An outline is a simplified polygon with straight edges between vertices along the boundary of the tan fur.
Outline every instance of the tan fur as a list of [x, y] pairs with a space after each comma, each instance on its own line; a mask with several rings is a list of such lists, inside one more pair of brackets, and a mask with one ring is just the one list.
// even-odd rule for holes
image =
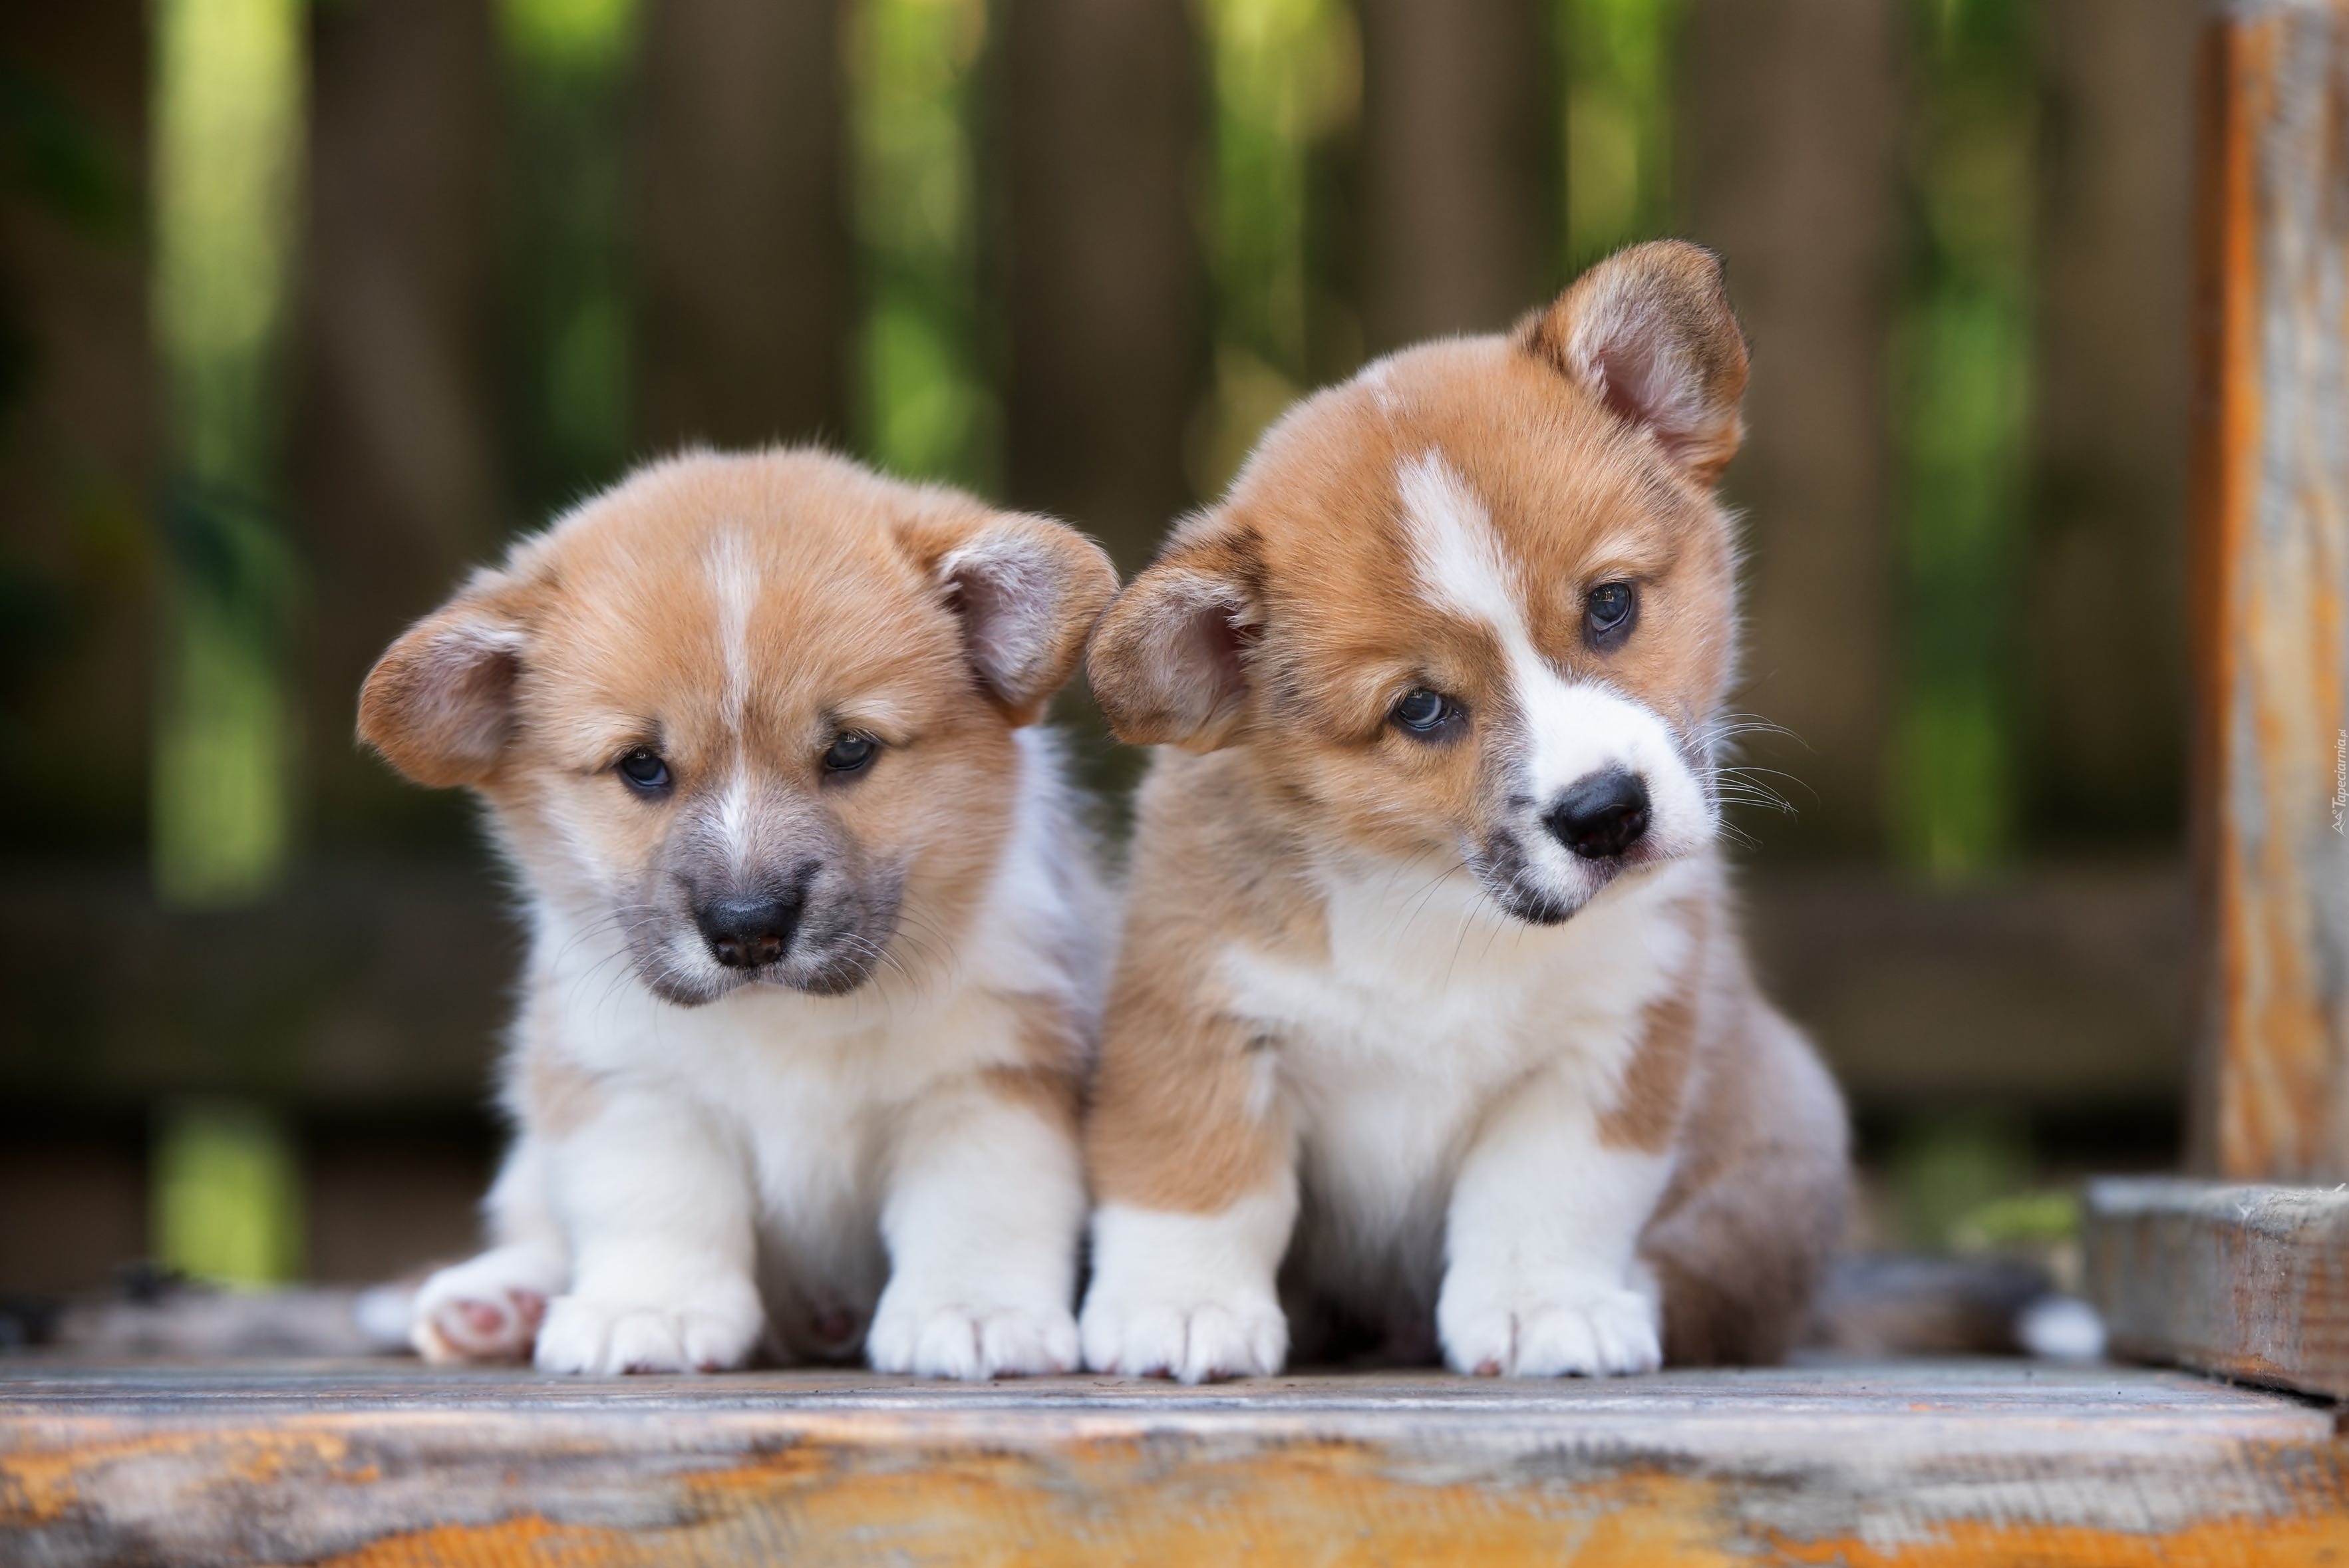
[[[1596, 269], [1508, 336], [1448, 340], [1405, 352], [1294, 407], [1265, 438], [1224, 501], [1187, 521], [1102, 617], [1087, 655], [1093, 691], [1123, 739], [1164, 745], [1141, 793], [1124, 947], [1112, 987], [1087, 1137], [1088, 1163], [1100, 1202], [1206, 1214], [1267, 1189], [1292, 1159], [1295, 1133], [1260, 1088], [1281, 1046], [1225, 1011], [1216, 955], [1233, 945], [1309, 959], [1327, 942], [1324, 910], [1307, 867], [1330, 851], [1440, 870], [1501, 812], [1500, 761], [1482, 738], [1438, 747], [1401, 735], [1388, 718], [1402, 695], [1423, 685], [1460, 697], [1482, 723], [1506, 717], [1505, 656], [1488, 628], [1413, 593], [1396, 472], [1419, 452], [1438, 452], [1490, 511], [1491, 528], [1534, 592], [1526, 611], [1538, 653], [1568, 680], [1599, 679], [1693, 735], [1718, 713], [1735, 674], [1733, 542], [1710, 486], [1738, 442], [1746, 354], [1712, 258], [1688, 245], [1640, 246]], [[1654, 1005], [1599, 1126], [1609, 1145], [1678, 1154], [1678, 1172], [1642, 1247], [1665, 1282], [1668, 1354], [1674, 1359], [1763, 1359], [1784, 1352], [1834, 1240], [1845, 1183], [1842, 1109], [1807, 1047], [1753, 986], [1715, 878], [1691, 915], [1699, 941], [1682, 983]], [[1593, 647], [1582, 630], [1589, 586], [1619, 578], [1640, 585], [1637, 627], [1619, 648]], [[1647, 359], [1621, 349], [1623, 321], [1663, 322]]]
[[1249, 799], [1257, 781], [1225, 758], [1169, 758], [1144, 782], [1137, 806], [1142, 817], [1165, 827], [1137, 841], [1133, 885], [1143, 894], [1129, 906], [1124, 950], [1113, 980], [1104, 1031], [1125, 1047], [1101, 1062], [1087, 1126], [1089, 1165], [1098, 1197], [1159, 1209], [1209, 1212], [1263, 1185], [1289, 1155], [1288, 1129], [1249, 1113], [1267, 1041], [1252, 1025], [1217, 1013], [1223, 985], [1215, 973], [1215, 956], [1226, 942], [1242, 934], [1267, 951], [1311, 958], [1327, 947], [1323, 911], [1305, 880], [1297, 845], [1274, 815]]
[[[518, 546], [502, 570], [480, 572], [453, 602], [407, 633], [379, 661], [361, 693], [359, 736], [419, 783], [476, 786], [524, 865], [560, 863], [564, 836], [585, 830], [600, 861], [622, 879], [641, 873], [675, 817], [728, 784], [739, 733], [728, 715], [730, 658], [747, 661], [740, 684], [765, 696], [738, 730], [760, 789], [803, 797], [825, 835], [854, 861], [911, 866], [905, 903], [947, 931], [957, 928], [997, 861], [1013, 798], [1012, 727], [1031, 721], [1071, 671], [1116, 579], [1098, 547], [1044, 521], [1006, 515], [955, 490], [895, 483], [817, 450], [777, 450], [745, 456], [691, 455], [644, 469], [556, 529]], [[1059, 556], [1081, 586], [1051, 605], [1050, 630], [1026, 668], [976, 672], [953, 595], [932, 579], [950, 553], [980, 539], [1003, 539]], [[824, 779], [820, 758], [844, 723], [875, 735], [888, 750], [888, 765], [845, 789]], [[713, 552], [740, 562], [764, 587], [740, 653], [724, 646], [728, 612], [712, 583]], [[676, 773], [676, 790], [659, 804], [632, 797], [610, 777], [617, 759], [636, 746], [656, 747]], [[841, 693], [856, 694], [854, 712], [829, 708]]]
[[1699, 1028], [1700, 987], [1709, 944], [1706, 912], [1699, 908], [1688, 913], [1698, 947], [1687, 979], [1646, 1006], [1642, 1022], [1642, 1037], [1619, 1084], [1615, 1099], [1599, 1111], [1598, 1130], [1602, 1143], [1659, 1153], [1670, 1147], [1681, 1125]]
[[[530, 902], [532, 954], [502, 1086], [518, 1139], [488, 1202], [492, 1247], [427, 1283], [415, 1336], [437, 1355], [538, 1358], [568, 1372], [736, 1365], [753, 1351], [762, 1310], [777, 1346], [831, 1357], [865, 1346], [877, 1365], [965, 1377], [1066, 1368], [1076, 1356], [1067, 1301], [1082, 1209], [1075, 1124], [1106, 970], [1105, 893], [1056, 747], [1020, 729], [1040, 718], [1116, 585], [1106, 554], [1073, 530], [939, 487], [897, 482], [818, 450], [689, 453], [646, 467], [513, 548], [386, 652], [361, 693], [359, 736], [416, 781], [474, 789]], [[961, 1299], [956, 1249], [984, 1251], [999, 1300]], [[995, 1313], [985, 1345], [956, 1314]], [[513, 1304], [553, 1299], [543, 1326]], [[741, 1254], [738, 1208], [757, 1243]]]

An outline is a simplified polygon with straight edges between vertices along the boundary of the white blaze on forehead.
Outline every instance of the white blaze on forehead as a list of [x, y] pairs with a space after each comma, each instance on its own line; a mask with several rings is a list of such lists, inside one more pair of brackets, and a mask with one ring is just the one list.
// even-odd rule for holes
[[725, 722], [735, 737], [730, 774], [716, 805], [717, 832], [738, 872], [748, 868], [754, 838], [750, 786], [740, 735], [749, 702], [751, 679], [750, 622], [761, 588], [759, 566], [740, 533], [730, 530], [716, 535], [706, 551], [704, 563], [715, 608], [719, 652], [723, 664], [720, 694]]
[[718, 535], [706, 549], [704, 563], [715, 606], [720, 654], [724, 665], [721, 696], [728, 726], [740, 729], [748, 704], [750, 682], [750, 620], [760, 593], [761, 577], [758, 566], [740, 534], [730, 531]]
[[1398, 472], [1398, 490], [1424, 595], [1435, 605], [1488, 624], [1507, 643], [1513, 636], [1529, 645], [1516, 571], [1503, 551], [1486, 509], [1460, 475], [1432, 450], [1403, 461]]
[[1601, 681], [1568, 681], [1532, 640], [1522, 575], [1492, 524], [1489, 511], [1460, 474], [1433, 450], [1405, 460], [1398, 470], [1398, 493], [1423, 595], [1432, 605], [1486, 625], [1499, 643], [1526, 740], [1525, 782], [1536, 802], [1546, 802], [1582, 778], [1614, 766], [1640, 774], [1651, 791], [1661, 841], [1700, 838], [1710, 832], [1710, 809], [1660, 717]]

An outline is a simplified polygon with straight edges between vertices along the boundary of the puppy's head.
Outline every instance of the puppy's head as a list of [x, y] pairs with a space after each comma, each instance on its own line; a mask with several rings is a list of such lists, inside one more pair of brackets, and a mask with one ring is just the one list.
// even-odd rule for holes
[[1625, 869], [1691, 853], [1710, 842], [1718, 826], [1710, 727], [1733, 676], [1734, 625], [1732, 539], [1711, 487], [1738, 444], [1746, 353], [1713, 256], [1686, 243], [1636, 246], [1598, 265], [1508, 336], [1444, 341], [1402, 353], [1298, 406], [1265, 438], [1223, 504], [1191, 521], [1112, 606], [1091, 644], [1091, 683], [1122, 738], [1206, 750], [1237, 745], [1311, 833], [1381, 858], [1456, 857], [1504, 909], [1531, 923], [1564, 920]]
[[1072, 530], [1040, 518], [1001, 513], [950, 490], [895, 483], [820, 452], [773, 451], [748, 456], [688, 455], [643, 470], [515, 550], [394, 644], [366, 680], [358, 733], [415, 781], [480, 789], [536, 897], [564, 911], [571, 926], [620, 934], [642, 983], [670, 1002], [698, 1005], [753, 981], [832, 995], [858, 986], [885, 959], [903, 922], [937, 937], [967, 913], [990, 870], [1013, 810], [1018, 765], [1011, 730], [1036, 718], [1073, 666], [1085, 634], [1116, 587], [1106, 556]]

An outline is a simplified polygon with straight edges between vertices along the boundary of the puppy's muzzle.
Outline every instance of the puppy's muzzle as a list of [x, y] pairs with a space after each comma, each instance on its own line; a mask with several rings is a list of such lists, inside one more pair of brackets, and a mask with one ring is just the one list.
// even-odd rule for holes
[[1542, 820], [1552, 835], [1575, 856], [1592, 861], [1623, 855], [1647, 833], [1652, 816], [1650, 794], [1641, 778], [1621, 768], [1610, 768], [1583, 778], [1563, 792]]
[[695, 906], [695, 923], [712, 957], [721, 966], [733, 970], [752, 970], [778, 963], [788, 954], [803, 913], [804, 894], [795, 892], [782, 895], [715, 898]]

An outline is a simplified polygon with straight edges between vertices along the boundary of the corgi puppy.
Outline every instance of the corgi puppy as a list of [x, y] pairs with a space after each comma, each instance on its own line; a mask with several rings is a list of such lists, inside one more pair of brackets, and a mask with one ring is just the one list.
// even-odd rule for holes
[[1116, 584], [1107, 556], [1073, 530], [937, 488], [895, 482], [817, 450], [693, 453], [646, 468], [517, 546], [391, 646], [365, 682], [358, 734], [413, 781], [475, 790], [529, 909], [530, 950], [502, 1093], [517, 1135], [486, 1204], [490, 1250], [430, 1279], [417, 1297], [412, 1339], [434, 1361], [530, 1359], [547, 1370], [603, 1374], [736, 1367], [761, 1348], [781, 1359], [867, 1355], [879, 1370], [968, 1378], [1071, 1369], [1078, 1353], [1072, 1306], [1085, 1203], [1076, 1118], [1105, 967], [1108, 906], [1060, 757], [1037, 721]]
[[1747, 354], [1713, 255], [1680, 242], [1619, 253], [1507, 335], [1443, 340], [1398, 354], [1294, 407], [1266, 435], [1221, 504], [1188, 520], [1104, 615], [1088, 653], [1092, 689], [1123, 739], [1164, 745], [1140, 792], [1128, 911], [1085, 1139], [1097, 1207], [1081, 1344], [1093, 1369], [1199, 1379], [1276, 1372], [1287, 1357], [1442, 1359], [1464, 1373], [1631, 1374], [1673, 1361], [1766, 1360], [1786, 1349], [1839, 1228], [1847, 1184], [1847, 1126], [1837, 1091], [1804, 1038], [1759, 995], [1740, 946], [1720, 857], [1723, 707], [1735, 668], [1734, 540], [1712, 486], [1738, 445]]

